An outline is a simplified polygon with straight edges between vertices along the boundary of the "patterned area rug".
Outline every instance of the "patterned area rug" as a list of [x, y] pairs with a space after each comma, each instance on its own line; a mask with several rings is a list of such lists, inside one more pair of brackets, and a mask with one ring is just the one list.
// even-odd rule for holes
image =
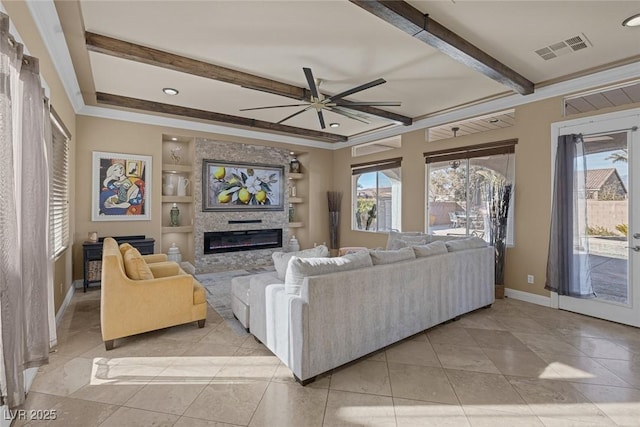
[[226, 271], [217, 273], [197, 274], [196, 277], [205, 288], [207, 301], [212, 308], [223, 318], [230, 328], [238, 335], [246, 335], [247, 333], [242, 325], [234, 316], [232, 311], [231, 304], [232, 295], [231, 292], [231, 280], [235, 277], [262, 273], [275, 270], [271, 267], [265, 267], [263, 268], [258, 268]]

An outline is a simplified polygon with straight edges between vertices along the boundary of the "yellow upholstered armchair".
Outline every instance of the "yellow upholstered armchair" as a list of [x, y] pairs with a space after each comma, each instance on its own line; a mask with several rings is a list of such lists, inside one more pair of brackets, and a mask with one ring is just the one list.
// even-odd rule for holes
[[186, 323], [196, 321], [199, 327], [204, 327], [207, 309], [205, 290], [194, 277], [184, 272], [176, 262], [166, 262], [166, 256], [159, 254], [142, 257], [135, 248], [125, 246], [121, 249], [113, 238], [104, 238], [101, 286], [101, 331], [106, 350], [112, 350], [115, 339]]

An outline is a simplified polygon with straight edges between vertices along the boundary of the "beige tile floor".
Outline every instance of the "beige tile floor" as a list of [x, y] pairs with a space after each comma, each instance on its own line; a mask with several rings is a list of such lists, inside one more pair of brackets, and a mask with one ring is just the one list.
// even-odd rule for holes
[[[432, 329], [321, 378], [305, 388], [294, 382], [289, 369], [250, 336], [236, 336], [213, 310], [209, 310], [206, 328], [198, 329], [194, 323], [116, 341], [116, 349], [106, 353], [100, 337], [99, 291], [76, 294], [59, 327], [59, 348], [51, 355], [50, 364], [39, 369], [24, 409], [56, 410], [57, 419], [48, 424], [63, 426], [176, 426], [181, 427], [270, 426], [497, 426], [640, 425], [640, 329], [625, 326], [508, 299], [496, 301], [492, 308], [464, 315], [462, 319]], [[14, 421], [14, 426], [47, 424], [43, 422]]]

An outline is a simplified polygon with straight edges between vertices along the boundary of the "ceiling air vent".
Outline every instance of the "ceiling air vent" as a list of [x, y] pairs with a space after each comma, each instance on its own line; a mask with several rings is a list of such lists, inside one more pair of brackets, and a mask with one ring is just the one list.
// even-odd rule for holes
[[567, 54], [587, 48], [591, 44], [584, 34], [571, 37], [563, 41], [557, 42], [543, 48], [537, 50], [534, 52], [545, 60], [549, 60]]

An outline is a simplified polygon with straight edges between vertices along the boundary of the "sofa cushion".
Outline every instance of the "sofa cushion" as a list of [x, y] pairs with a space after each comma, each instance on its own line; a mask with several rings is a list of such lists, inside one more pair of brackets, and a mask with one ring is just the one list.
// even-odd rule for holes
[[303, 282], [305, 277], [310, 276], [322, 275], [342, 271], [352, 270], [374, 266], [368, 251], [361, 251], [345, 255], [344, 257], [326, 258], [302, 258], [294, 256], [290, 260], [286, 271], [285, 280], [285, 291], [290, 294], [299, 294]]
[[125, 271], [128, 277], [133, 280], [146, 280], [155, 279], [148, 265], [137, 249], [132, 247], [125, 252], [124, 259], [124, 263]]
[[[368, 250], [371, 257], [374, 266], [375, 265], [388, 264], [416, 258], [416, 255], [411, 247], [405, 247], [400, 249], [394, 250]], [[446, 253], [446, 247], [445, 250]]]
[[465, 250], [470, 249], [486, 247], [487, 243], [483, 239], [473, 236], [475, 237], [464, 238], [466, 239], [454, 240], [445, 242], [446, 245], [449, 252], [453, 252]]
[[328, 248], [324, 245], [320, 245], [313, 248], [303, 250], [294, 252], [273, 252], [272, 257], [277, 274], [277, 276], [280, 280], [284, 280], [289, 260], [294, 256], [302, 258], [323, 257], [328, 257], [329, 253]]
[[425, 257], [437, 255], [442, 254], [446, 254], [448, 251], [447, 246], [444, 241], [436, 241], [431, 243], [424, 245], [413, 246], [412, 248], [414, 252], [416, 257]]

